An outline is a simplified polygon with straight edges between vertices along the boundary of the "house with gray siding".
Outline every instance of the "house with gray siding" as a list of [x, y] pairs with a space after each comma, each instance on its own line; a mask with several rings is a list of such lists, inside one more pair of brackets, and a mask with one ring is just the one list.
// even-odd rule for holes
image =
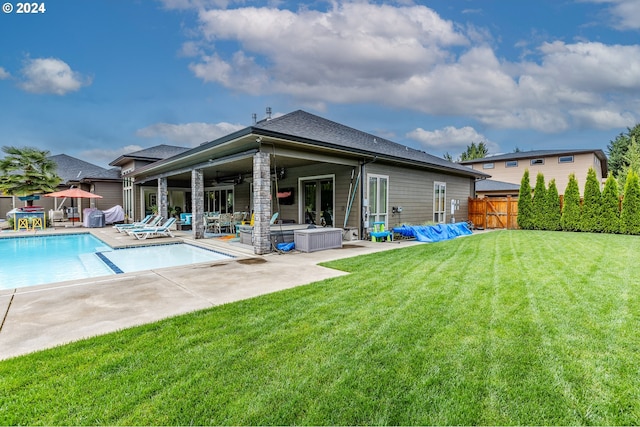
[[[52, 155], [48, 158], [56, 163], [56, 173], [61, 179], [57, 192], [73, 187], [81, 188], [86, 191], [100, 195], [102, 199], [79, 199], [73, 203], [81, 215], [83, 208], [93, 208], [104, 210], [111, 208], [117, 205], [122, 205], [122, 181], [119, 168], [107, 169], [65, 154]], [[33, 204], [44, 207], [45, 212], [62, 206], [71, 207], [71, 200], [56, 199], [42, 197]], [[7, 196], [0, 196], [0, 214], [4, 218], [7, 212], [15, 208], [24, 206], [24, 202], [20, 201], [17, 197]]]
[[[280, 224], [313, 224], [353, 230], [361, 238], [367, 237], [375, 222], [383, 223], [387, 229], [402, 224], [442, 223], [467, 220], [468, 198], [474, 196], [476, 180], [490, 177], [486, 173], [453, 163], [429, 154], [306, 112], [299, 110], [276, 118], [269, 117], [241, 130], [166, 158], [135, 167], [123, 167], [122, 178], [130, 184], [131, 191], [125, 194], [125, 205], [132, 206], [132, 219], [143, 217], [149, 203], [157, 204], [160, 214], [166, 217], [171, 209], [177, 206], [181, 211], [193, 213], [193, 232], [195, 238], [203, 238], [207, 213], [251, 212], [255, 222], [253, 245], [256, 254], [271, 252], [270, 231], [272, 214], [278, 211]], [[123, 166], [133, 161], [122, 158], [110, 164]]]

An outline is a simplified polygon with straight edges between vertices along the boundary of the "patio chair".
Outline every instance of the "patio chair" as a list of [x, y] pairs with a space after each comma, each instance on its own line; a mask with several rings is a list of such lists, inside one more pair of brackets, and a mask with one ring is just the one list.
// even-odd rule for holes
[[154, 227], [159, 225], [162, 220], [162, 217], [158, 215], [147, 215], [142, 221], [136, 222], [128, 224], [118, 224], [113, 226], [113, 228], [120, 233], [125, 233], [137, 229], [148, 227]]
[[173, 233], [171, 232], [170, 228], [175, 222], [177, 218], [173, 217], [167, 220], [162, 226], [145, 228], [133, 230], [129, 234], [133, 236], [139, 240], [143, 240], [148, 238], [157, 237], [174, 237]]
[[218, 233], [222, 233], [223, 228], [228, 230], [229, 233], [235, 233], [235, 225], [233, 219], [233, 215], [228, 213], [224, 213], [226, 214], [221, 214], [217, 220], [214, 225], [214, 232]]

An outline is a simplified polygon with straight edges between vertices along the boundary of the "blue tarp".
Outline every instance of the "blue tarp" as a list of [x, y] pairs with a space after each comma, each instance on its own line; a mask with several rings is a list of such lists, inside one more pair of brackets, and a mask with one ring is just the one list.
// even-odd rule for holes
[[405, 237], [415, 237], [417, 241], [424, 242], [434, 242], [451, 239], [463, 235], [470, 235], [472, 233], [465, 222], [449, 224], [441, 224], [430, 226], [411, 226], [403, 225], [400, 227], [393, 228], [393, 231], [400, 234]]
[[295, 247], [295, 243], [293, 242], [286, 243], [282, 242], [284, 243], [279, 243], [276, 245], [277, 249], [281, 251], [286, 252], [293, 250]]

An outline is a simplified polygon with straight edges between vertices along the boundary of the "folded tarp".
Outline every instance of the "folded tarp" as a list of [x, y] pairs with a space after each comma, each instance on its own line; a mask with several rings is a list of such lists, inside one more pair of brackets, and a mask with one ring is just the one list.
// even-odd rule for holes
[[417, 241], [424, 242], [434, 242], [452, 239], [459, 236], [472, 234], [471, 230], [468, 228], [467, 223], [461, 222], [462, 223], [446, 224], [440, 224], [429, 226], [409, 226], [405, 225], [393, 228], [393, 231], [400, 234], [405, 237], [415, 237]]

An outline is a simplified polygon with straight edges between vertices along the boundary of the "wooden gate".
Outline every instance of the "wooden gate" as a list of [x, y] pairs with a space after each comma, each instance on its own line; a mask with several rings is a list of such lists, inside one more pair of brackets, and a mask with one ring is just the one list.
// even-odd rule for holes
[[475, 227], [481, 229], [494, 229], [498, 228], [507, 229], [517, 229], [517, 214], [518, 210], [517, 205], [517, 198], [509, 197], [488, 197], [475, 199], [469, 198], [469, 220], [472, 221]]

